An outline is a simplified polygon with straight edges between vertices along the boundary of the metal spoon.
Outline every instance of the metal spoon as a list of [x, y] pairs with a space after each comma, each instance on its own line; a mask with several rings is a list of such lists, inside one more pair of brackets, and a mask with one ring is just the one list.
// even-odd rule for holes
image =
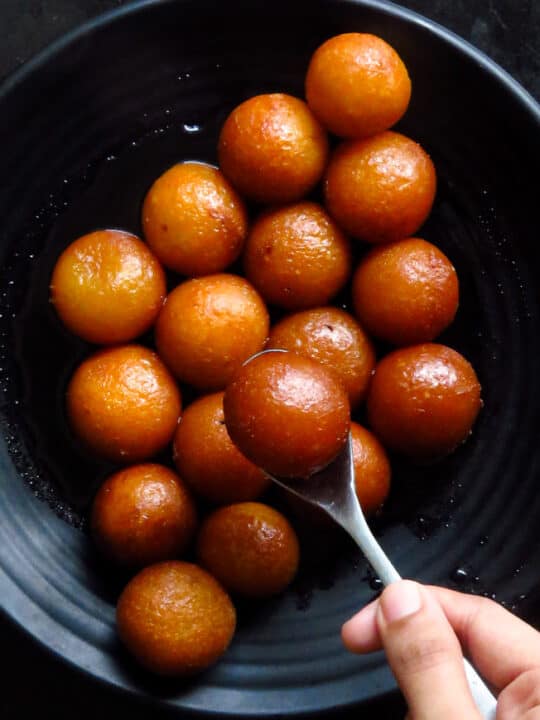
[[[350, 432], [345, 448], [335, 460], [323, 470], [306, 479], [276, 477], [267, 473], [274, 482], [306, 501], [324, 510], [336, 522], [348, 532], [358, 545], [378, 576], [385, 586], [402, 579], [371, 532], [357, 498], [355, 487], [355, 476]], [[473, 698], [483, 718], [487, 720], [495, 720], [497, 701], [471, 664], [464, 658], [465, 672]]]

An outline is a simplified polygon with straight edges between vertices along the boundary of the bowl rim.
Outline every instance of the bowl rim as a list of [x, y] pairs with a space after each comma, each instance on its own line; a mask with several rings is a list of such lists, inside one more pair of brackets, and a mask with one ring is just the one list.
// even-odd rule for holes
[[[0, 580], [3, 590], [0, 602], [0, 617], [13, 623], [26, 638], [78, 674], [91, 682], [106, 686], [121, 695], [135, 697], [149, 706], [163, 702], [159, 697], [152, 697], [142, 689], [126, 686], [116, 679], [107, 675], [105, 670], [98, 674], [89, 667], [78, 663], [73, 657], [61, 652], [58, 642], [51, 644], [65, 629], [49, 618], [49, 628], [45, 627], [41, 610], [37, 614], [34, 605], [8, 574], [0, 566]], [[402, 20], [425, 29], [440, 40], [471, 60], [494, 78], [504, 91], [511, 94], [540, 127], [540, 103], [506, 70], [481, 50], [455, 32], [416, 11], [411, 10], [389, 0], [326, 0], [336, 5], [355, 5], [376, 11], [389, 17]], [[107, 11], [80, 24], [50, 43], [9, 73], [0, 83], [0, 104], [38, 70], [56, 56], [79, 40], [112, 23], [137, 14], [153, 6], [179, 5], [190, 0], [133, 0], [125, 5]], [[221, 717], [228, 711], [190, 707], [181, 708], [164, 700], [164, 704], [183, 712], [192, 713], [207, 717]], [[327, 713], [331, 707], [319, 707], [291, 711], [297, 717]], [[341, 711], [358, 706], [358, 701], [340, 706]], [[263, 711], [259, 715], [268, 717], [275, 716], [277, 711]], [[242, 709], [236, 708], [231, 711], [231, 715], [242, 716]], [[381, 698], [393, 695], [395, 690], [380, 693]]]
[[[390, 0], [328, 0], [336, 4], [349, 4], [362, 6], [412, 22], [425, 28], [441, 39], [459, 50], [489, 72], [519, 98], [528, 110], [540, 121], [540, 104], [528, 90], [506, 70], [484, 52], [452, 30], [418, 12], [404, 7]], [[78, 25], [51, 42], [9, 73], [0, 83], [0, 101], [44, 63], [80, 38], [109, 23], [140, 12], [146, 8], [157, 4], [164, 5], [180, 4], [188, 0], [147, 0], [132, 0], [125, 5], [106, 11]]]

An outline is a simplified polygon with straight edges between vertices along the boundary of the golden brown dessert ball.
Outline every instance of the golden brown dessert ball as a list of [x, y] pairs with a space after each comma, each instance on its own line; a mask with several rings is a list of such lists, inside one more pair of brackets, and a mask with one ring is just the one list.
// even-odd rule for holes
[[364, 399], [376, 361], [375, 353], [370, 339], [352, 316], [341, 309], [330, 307], [324, 307], [304, 311], [287, 316], [275, 325], [271, 330], [267, 348], [281, 348], [310, 358], [321, 363], [336, 373], [348, 393], [351, 407], [355, 407]]
[[88, 342], [106, 345], [129, 341], [146, 332], [154, 322], [164, 301], [166, 290], [165, 274], [158, 260], [141, 240], [132, 234], [117, 230], [101, 230], [82, 236], [67, 247], [57, 261], [51, 279], [51, 300], [64, 325], [72, 332]]
[[305, 102], [297, 98], [281, 93], [253, 96], [235, 108], [227, 118], [220, 133], [218, 149], [219, 164], [224, 174], [239, 191], [252, 200], [267, 203], [283, 203], [298, 200], [305, 196], [321, 178], [328, 157], [328, 140], [325, 132]]
[[242, 200], [220, 171], [209, 165], [197, 162], [185, 162], [173, 166], [155, 181], [145, 198], [142, 213], [143, 230], [147, 242], [161, 262], [169, 268], [183, 275], [198, 276], [220, 272], [235, 261], [240, 254], [247, 232], [247, 214]]
[[364, 33], [347, 33], [330, 38], [317, 49], [311, 59], [306, 78], [306, 96], [309, 107], [322, 124], [330, 131], [341, 137], [354, 138], [366, 137], [384, 131], [396, 123], [406, 111], [411, 96], [411, 83], [405, 66], [396, 51], [380, 37]]
[[77, 368], [69, 383], [67, 393], [67, 413], [72, 430], [85, 445], [99, 456], [114, 462], [128, 463], [146, 460], [160, 451], [171, 441], [181, 413], [181, 396], [173, 378], [155, 353], [144, 347], [136, 345], [127, 345], [99, 351], [88, 358]]
[[195, 504], [187, 487], [175, 473], [161, 465], [148, 463], [131, 466], [110, 476], [99, 489], [93, 503], [91, 518], [92, 535], [97, 545], [104, 554], [117, 563], [128, 566], [145, 566], [159, 561], [178, 558], [189, 544], [196, 530], [197, 518]]
[[254, 223], [249, 234], [244, 253], [244, 267], [246, 275], [267, 302], [289, 310], [302, 309], [326, 304], [343, 286], [351, 273], [351, 258], [349, 242], [320, 205], [312, 202], [303, 202], [296, 204], [266, 211]]
[[198, 398], [184, 412], [174, 438], [174, 460], [181, 476], [197, 494], [216, 504], [225, 504], [255, 499], [266, 490], [271, 481], [259, 468], [242, 455], [229, 436], [225, 424], [223, 406], [223, 392]]
[[356, 316], [368, 331], [379, 338], [395, 345], [407, 345], [431, 341], [441, 333], [453, 320], [457, 311], [459, 298], [459, 286], [456, 271], [446, 255], [430, 243], [418, 238], [410, 238], [375, 248], [362, 259], [355, 273], [353, 281], [353, 300]]
[[371, 515], [381, 508], [389, 493], [391, 476], [391, 466], [385, 450], [377, 438], [368, 430], [355, 422], [351, 422], [351, 437], [356, 490], [357, 496], [363, 511], [367, 515]]
[[374, 432], [385, 446], [417, 459], [426, 460], [438, 458], [451, 452], [468, 437], [481, 407], [481, 387], [475, 372], [469, 362], [459, 353], [444, 345], [427, 343], [397, 350], [384, 357], [377, 366], [369, 391], [367, 405], [369, 422]]
[[251, 461], [273, 475], [287, 477], [306, 477], [323, 468], [335, 458], [345, 445], [350, 425], [350, 408], [346, 391], [334, 374], [319, 363], [291, 352], [271, 351], [255, 357], [242, 366], [225, 392], [224, 405], [226, 426], [233, 441]]
[[418, 143], [396, 132], [387, 131], [366, 139], [346, 142], [338, 147], [331, 159], [326, 174], [324, 188], [327, 208], [334, 219], [345, 231], [356, 238], [373, 244], [400, 240], [414, 234], [428, 216], [434, 200], [436, 188], [436, 175], [432, 161]]
[[143, 667], [157, 674], [167, 676], [190, 676], [206, 669], [215, 663], [225, 652], [233, 636], [236, 623], [235, 609], [228, 595], [217, 581], [207, 572], [194, 564], [178, 561], [168, 561], [149, 566], [138, 573], [126, 586], [119, 599], [116, 612], [117, 627], [120, 638], [129, 651]]
[[200, 389], [216, 390], [223, 389], [243, 362], [252, 355], [262, 349], [268, 337], [269, 319], [267, 309], [259, 295], [249, 282], [238, 276], [227, 274], [219, 274], [186, 281], [169, 293], [156, 324], [155, 335], [159, 355], [179, 379]]
[[299, 544], [294, 530], [285, 517], [275, 509], [261, 503], [245, 502], [218, 509], [205, 519], [200, 531], [197, 544], [198, 561], [221, 582], [230, 593], [251, 597], [268, 597], [282, 592], [291, 582], [297, 571], [299, 559]]

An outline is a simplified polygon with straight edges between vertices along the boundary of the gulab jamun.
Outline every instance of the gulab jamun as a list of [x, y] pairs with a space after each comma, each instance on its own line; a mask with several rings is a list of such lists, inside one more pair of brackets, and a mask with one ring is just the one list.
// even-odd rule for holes
[[459, 299], [459, 285], [455, 268], [445, 254], [432, 244], [420, 238], [409, 238], [374, 248], [363, 258], [354, 274], [352, 291], [355, 314], [366, 329], [375, 336], [392, 344], [401, 346], [429, 342], [438, 336], [453, 320], [457, 311]]
[[473, 367], [460, 353], [441, 344], [426, 343], [396, 350], [384, 357], [376, 367], [368, 395], [367, 404], [369, 424], [380, 441], [387, 447], [419, 460], [437, 459], [449, 453], [466, 440], [481, 408], [481, 387]]
[[178, 558], [193, 538], [197, 523], [197, 514], [194, 501], [187, 487], [175, 473], [162, 465], [147, 463], [132, 466], [119, 471], [107, 478], [98, 491], [94, 499], [91, 516], [92, 535], [97, 546], [111, 560], [121, 565], [141, 567], [160, 561]]
[[239, 256], [247, 233], [248, 221], [243, 201], [220, 171], [212, 166], [197, 162], [184, 162], [171, 167], [155, 181], [145, 198], [142, 211], [142, 223], [146, 241], [163, 264], [178, 273], [188, 276], [200, 276], [220, 272], [233, 263]]
[[262, 349], [268, 337], [269, 325], [269, 315], [263, 300], [248, 281], [238, 276], [229, 274], [219, 274], [190, 280], [179, 285], [168, 296], [156, 322], [155, 336], [158, 353], [173, 373], [182, 381], [190, 384], [199, 389], [219, 390], [224, 388], [245, 360]]
[[222, 504], [252, 500], [260, 496], [271, 482], [264, 472], [243, 456], [231, 439], [225, 425], [223, 406], [223, 393], [219, 392], [196, 399], [184, 412], [174, 438], [174, 460], [181, 476], [197, 494], [213, 503]]
[[152, 565], [142, 570], [130, 581], [121, 594], [116, 609], [117, 630], [121, 640], [133, 656], [142, 666], [158, 675], [183, 677], [193, 675], [209, 668], [226, 652], [234, 633], [236, 624], [236, 612], [229, 596], [216, 579], [203, 569], [193, 564], [180, 561], [169, 561]]
[[365, 33], [347, 33], [332, 37], [321, 45], [311, 58], [306, 78], [306, 96], [309, 107], [324, 126], [339, 137], [358, 138], [370, 136], [388, 129], [400, 119], [407, 109], [411, 93], [411, 83], [406, 67], [396, 51], [380, 37]]
[[72, 430], [87, 448], [99, 456], [114, 462], [127, 463], [146, 460], [165, 448], [173, 437], [181, 412], [181, 394], [172, 376], [156, 354], [147, 348], [136, 345], [126, 345], [98, 351], [82, 362], [73, 374], [67, 389], [67, 414]]
[[376, 437], [368, 430], [356, 422], [351, 422], [351, 437], [355, 478], [356, 493], [363, 511], [368, 516], [373, 514], [379, 510], [389, 494], [391, 477], [391, 466], [385, 449]]
[[326, 133], [305, 102], [292, 96], [280, 93], [253, 96], [235, 108], [225, 121], [220, 134], [218, 148], [219, 165], [224, 174], [241, 193], [252, 200], [265, 203], [284, 203], [299, 200], [307, 194], [321, 178], [327, 161], [328, 151], [328, 141]]
[[343, 230], [358, 239], [374, 244], [394, 241], [409, 237], [417, 231], [429, 215], [436, 193], [436, 173], [431, 159], [419, 144], [401, 134], [391, 131], [386, 131], [363, 140], [347, 141], [337, 148], [331, 159], [326, 172], [324, 187], [326, 206], [330, 214]]
[[246, 243], [243, 259], [246, 277], [251, 281], [267, 302], [288, 310], [296, 310], [326, 304], [344, 286], [351, 272], [350, 243], [320, 205], [313, 202], [303, 202], [266, 211], [253, 224]]
[[56, 262], [51, 280], [51, 300], [62, 322], [70, 331], [88, 342], [105, 345], [130, 341], [147, 331], [155, 321], [166, 295], [166, 281], [163, 268], [145, 243], [132, 234], [118, 230], [100, 230], [80, 237], [67, 247]]
[[278, 511], [262, 503], [244, 502], [218, 509], [204, 520], [198, 537], [197, 546], [198, 561], [231, 593], [251, 597], [267, 597], [280, 593], [290, 584], [296, 573], [299, 561], [299, 544], [294, 530], [286, 518]]
[[276, 351], [263, 352], [243, 365], [226, 389], [224, 397], [225, 420], [229, 434], [242, 453], [257, 465], [275, 476], [290, 477], [307, 477], [329, 464], [345, 446], [350, 426], [350, 409], [347, 392], [334, 373], [319, 363], [291, 352]]
[[281, 348], [310, 358], [321, 363], [335, 372], [348, 392], [351, 407], [356, 407], [364, 399], [376, 361], [375, 351], [369, 338], [353, 317], [343, 310], [333, 307], [324, 307], [295, 313], [284, 318], [271, 328], [267, 348]]

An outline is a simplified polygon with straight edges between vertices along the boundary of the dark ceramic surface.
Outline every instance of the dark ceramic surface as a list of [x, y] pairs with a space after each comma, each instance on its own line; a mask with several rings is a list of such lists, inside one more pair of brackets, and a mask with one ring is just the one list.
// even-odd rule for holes
[[[429, 230], [456, 263], [463, 285], [463, 310], [447, 340], [473, 358], [486, 388], [486, 410], [473, 443], [440, 469], [441, 479], [425, 501], [398, 495], [393, 504], [407, 510], [391, 510], [379, 529], [384, 543], [404, 573], [455, 586], [464, 579], [453, 571], [463, 566], [470, 575], [464, 589], [493, 594], [532, 621], [537, 600], [530, 573], [540, 556], [535, 519], [540, 517], [532, 492], [537, 468], [533, 437], [538, 419], [539, 391], [531, 360], [538, 334], [538, 302], [530, 273], [538, 264], [531, 223], [535, 177], [527, 162], [538, 152], [538, 128], [521, 117], [524, 109], [472, 62], [464, 60], [459, 77], [449, 65], [451, 54], [431, 46], [427, 34], [421, 46], [429, 58], [438, 57], [437, 70], [426, 68], [410, 37], [372, 18], [372, 29], [388, 36], [403, 53], [417, 82], [415, 100], [402, 128], [428, 145], [438, 166], [442, 186]], [[55, 452], [63, 433], [60, 421], [46, 422], [44, 411], [59, 393], [48, 378], [65, 372], [64, 354], [83, 351], [60, 333], [49, 313], [41, 311], [49, 269], [59, 248], [74, 234], [100, 219], [136, 230], [138, 220], [132, 208], [152, 177], [169, 161], [172, 151], [211, 157], [213, 123], [195, 137], [184, 132], [182, 147], [167, 128], [168, 116], [158, 117], [157, 108], [170, 110], [174, 120], [192, 126], [205, 118], [195, 117], [201, 104], [216, 109], [216, 126], [227, 103], [260, 88], [260, 75], [242, 68], [243, 86], [237, 87], [238, 67], [224, 65], [226, 97], [192, 93], [193, 113], [185, 115], [185, 105], [177, 106], [175, 92], [156, 98], [148, 81], [140, 93], [135, 122], [126, 129], [118, 120], [135, 117], [130, 97], [122, 104], [104, 96], [101, 107], [90, 108], [102, 130], [90, 138], [69, 133], [55, 140], [54, 113], [58, 80], [50, 84], [48, 100], [28, 92], [21, 99], [21, 108], [31, 102], [41, 111], [41, 126], [26, 145], [37, 153], [34, 164], [12, 164], [14, 176], [21, 181], [10, 199], [4, 184], [6, 236], [11, 228], [24, 228], [15, 208], [45, 197], [45, 187], [53, 189], [48, 208], [32, 206], [39, 216], [29, 232], [26, 226], [20, 250], [31, 254], [43, 244], [43, 230], [60, 204], [68, 202], [37, 261], [24, 266], [10, 258], [14, 268], [3, 274], [3, 287], [24, 297], [24, 307], [11, 327], [20, 358], [36, 357], [45, 338], [48, 345], [40, 360], [44, 375], [26, 369], [17, 380], [23, 388], [24, 421], [14, 429], [32, 449], [32, 427], [48, 427], [39, 452], [48, 489], [48, 475], [82, 474], [80, 461]], [[48, 621], [22, 602], [19, 588], [3, 585], [3, 602], [31, 626], [37, 622], [60, 654], [71, 654], [81, 639], [91, 647], [84, 661], [92, 664], [92, 646], [109, 648], [111, 583], [102, 585], [83, 536], [29, 501], [12, 499], [41, 527], [51, 528], [52, 541], [44, 546], [39, 531], [21, 540], [13, 518], [3, 517], [1, 531], [4, 547], [12, 545], [24, 555], [21, 584], [43, 582], [49, 562], [61, 602], [47, 589], [35, 592], [39, 607], [47, 609]], [[299, 612], [294, 605], [305, 598], [304, 588], [262, 614], [276, 614], [297, 633], [299, 648], [308, 634], [314, 651], [334, 658], [328, 684], [321, 683], [321, 667], [307, 667], [301, 652], [292, 672], [290, 647], [282, 656], [278, 639], [270, 673], [270, 684], [289, 697], [282, 711], [335, 704], [345, 695], [371, 698], [392, 687], [379, 661], [360, 662], [342, 655], [334, 631], [340, 620], [374, 594], [353, 557], [315, 580], [310, 608]], [[119, 695], [59, 662], [6, 622], [1, 623], [10, 665], [0, 706], [6, 719], [39, 712], [40, 717], [145, 715], [134, 700]], [[529, 3], [485, 3], [426, 3], [408, 3], [462, 32], [514, 72], [538, 96], [537, 9]], [[0, 27], [7, 28], [7, 40], [0, 55], [0, 72], [11, 69], [55, 35], [94, 13], [122, 4], [101, 2], [4, 2], [0, 8]], [[236, 683], [245, 704], [249, 701], [242, 664], [246, 656], [258, 681], [259, 704], [268, 703], [267, 673], [257, 648], [268, 644], [247, 621], [241, 635], [251, 648], [238, 652], [210, 685], [219, 688]], [[102, 58], [88, 77], [89, 87], [74, 89], [83, 98], [121, 69], [121, 60], [129, 50], [121, 44], [101, 44]], [[269, 70], [288, 91], [301, 92], [293, 69], [305, 63], [309, 44], [297, 43], [295, 57], [279, 56]], [[61, 195], [53, 185], [55, 163], [81, 177], [80, 157], [97, 160], [78, 189]], [[361, 717], [400, 716], [401, 700], [393, 695], [362, 704]], [[336, 18], [348, 15], [343, 8], [311, 36], [311, 40], [344, 29]], [[102, 664], [102, 671], [121, 682], [141, 686], [141, 679]], [[113, 192], [141, 166], [146, 168], [127, 194]], [[262, 68], [271, 33], [271, 21], [256, 49]], [[159, 47], [163, 77], [172, 69], [165, 45]], [[176, 689], [153, 686], [150, 693], [174, 700]], [[112, 126], [100, 126], [102, 113], [114, 106]], [[84, 503], [84, 494], [70, 487], [72, 507]], [[66, 596], [60, 569], [76, 579]], [[76, 638], [61, 636], [64, 623], [77, 627]], [[135, 59], [142, 72], [155, 47]], [[76, 51], [59, 76], [65, 80], [78, 57]], [[43, 154], [37, 139], [41, 132], [49, 141]], [[32, 293], [23, 288], [31, 265]], [[15, 115], [3, 119], [6, 127], [14, 130]], [[210, 46], [204, 57], [219, 50], [219, 42]], [[125, 147], [131, 138], [138, 142], [131, 151]], [[533, 519], [532, 527], [519, 521], [526, 516]], [[490, 523], [501, 515], [495, 532]], [[119, 159], [101, 163], [107, 154]], [[146, 38], [156, 31], [150, 22]], [[335, 684], [344, 681], [337, 697]], [[515, 477], [526, 478], [517, 488]], [[285, 684], [280, 667], [289, 675]], [[88, 586], [95, 596], [84, 596]], [[65, 122], [72, 109], [65, 107]], [[406, 468], [397, 472], [405, 480]]]

